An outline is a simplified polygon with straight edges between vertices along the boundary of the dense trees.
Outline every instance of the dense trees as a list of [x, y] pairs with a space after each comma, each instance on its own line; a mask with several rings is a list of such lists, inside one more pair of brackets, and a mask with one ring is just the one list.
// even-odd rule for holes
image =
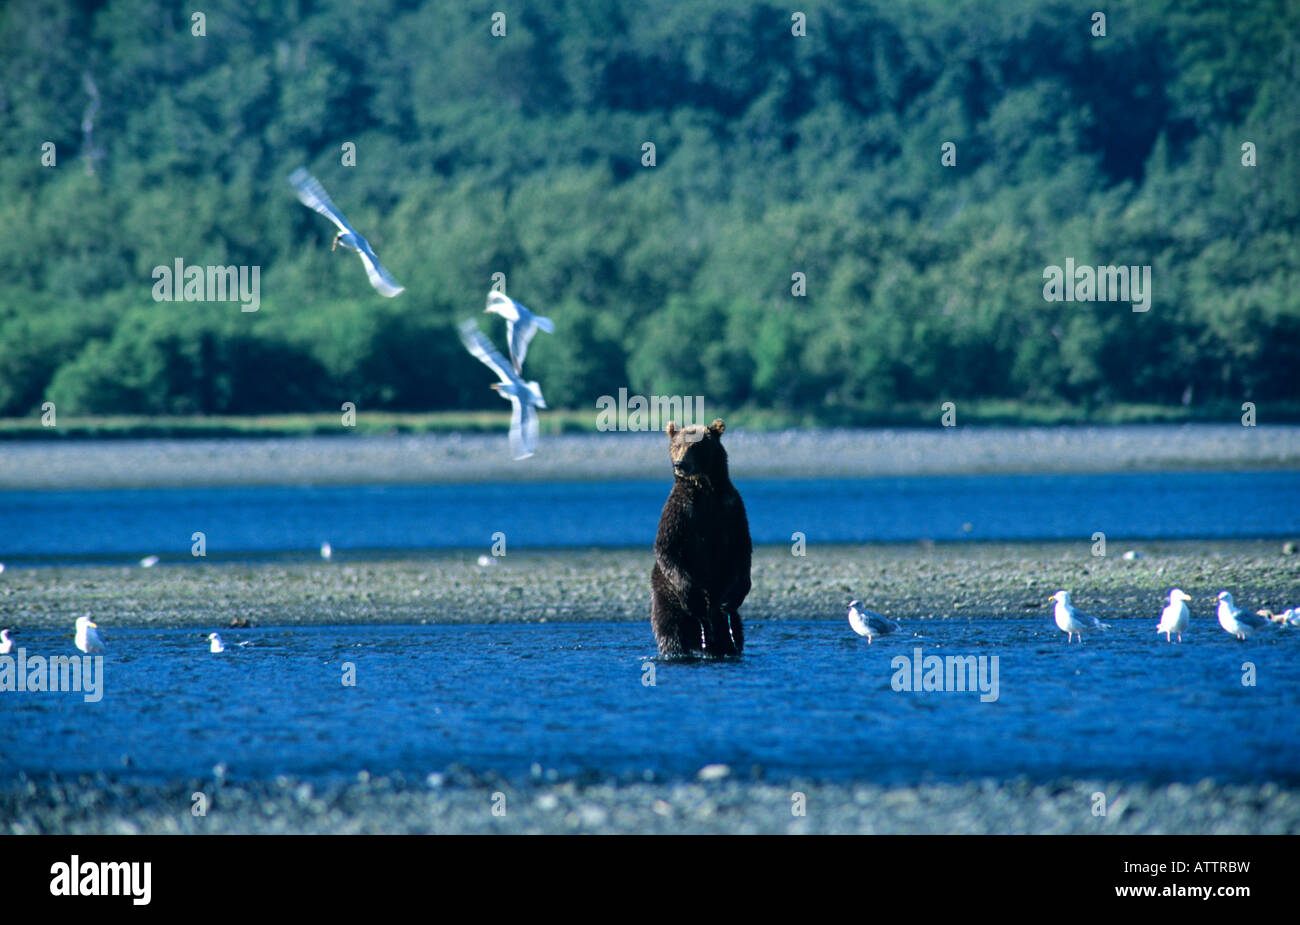
[[[505, 273], [510, 294], [557, 320], [557, 335], [535, 340], [528, 361], [553, 407], [591, 408], [603, 393], [703, 394], [711, 406], [768, 408], [840, 421], [893, 404], [981, 398], [1096, 404], [1300, 400], [1300, 7], [1287, 0], [1240, 4], [1129, 1], [1107, 5], [1106, 37], [1092, 36], [1092, 8], [1064, 2], [801, 2], [808, 35], [791, 36], [791, 10], [769, 3], [582, 0], [506, 9], [506, 36], [492, 36], [493, 3], [338, 0], [209, 4], [201, 37], [177, 5], [154, 0], [13, 0], [0, 14], [0, 415], [31, 414], [48, 398], [64, 413], [239, 413], [332, 409], [349, 399], [366, 409], [497, 408], [478, 364], [459, 347], [453, 324], [480, 311], [494, 273]], [[408, 290], [391, 303], [372, 292], [355, 257], [329, 253], [330, 226], [295, 201], [285, 176], [306, 162]], [[1155, 286], [1150, 312], [1134, 314], [1127, 303], [1043, 301], [1043, 268], [1072, 258], [1079, 264], [1151, 264]], [[261, 265], [261, 310], [244, 314], [235, 303], [153, 302], [151, 269], [180, 257], [188, 264]], [[82, 122], [91, 100], [84, 74], [97, 86], [92, 172]], [[956, 166], [941, 166], [942, 143], [955, 143]], [[356, 166], [340, 163], [343, 143], [355, 144]], [[656, 166], [642, 166], [643, 143], [655, 144]], [[806, 296], [792, 295], [793, 273], [805, 274]], [[53, 142], [56, 167], [41, 164], [44, 143]], [[1242, 166], [1247, 141], [1258, 166]]]

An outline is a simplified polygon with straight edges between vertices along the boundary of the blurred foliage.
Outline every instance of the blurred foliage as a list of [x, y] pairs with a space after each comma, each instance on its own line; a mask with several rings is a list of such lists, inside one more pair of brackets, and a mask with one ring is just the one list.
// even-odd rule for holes
[[[52, 399], [62, 415], [331, 413], [345, 400], [365, 411], [504, 410], [487, 372], [458, 345], [454, 324], [473, 316], [502, 344], [500, 320], [480, 315], [494, 272], [506, 273], [508, 292], [558, 325], [532, 342], [527, 364], [553, 408], [590, 409], [601, 394], [703, 394], [711, 408], [746, 408], [777, 421], [851, 423], [948, 400], [1091, 410], [1120, 405], [1232, 409], [1244, 400], [1295, 404], [1300, 382], [1300, 4], [1125, 0], [1107, 5], [1107, 36], [1093, 37], [1090, 6], [1021, 0], [803, 3], [808, 35], [793, 38], [788, 8], [727, 0], [565, 0], [508, 11], [505, 37], [491, 35], [492, 4], [451, 0], [247, 0], [205, 3], [206, 36], [192, 36], [188, 9], [158, 0], [11, 0], [0, 8], [0, 326], [0, 415], [30, 415]], [[333, 226], [298, 204], [285, 178], [300, 163], [310, 167], [408, 290], [391, 302], [372, 291], [356, 256], [328, 251]], [[1045, 265], [1152, 264], [1151, 311], [1134, 314], [1127, 303], [1043, 301]], [[233, 303], [154, 302], [152, 267], [185, 264], [261, 266], [261, 310], [250, 314]], [[91, 154], [82, 130], [90, 76], [100, 96]], [[940, 166], [940, 144], [956, 143], [957, 166]], [[1242, 166], [1242, 143], [1256, 145], [1258, 167]], [[356, 167], [341, 166], [343, 143], [356, 144]], [[57, 167], [41, 166], [43, 143], [55, 144]], [[806, 274], [807, 296], [791, 295], [793, 273]], [[642, 143], [655, 143], [657, 165], [642, 166]]]

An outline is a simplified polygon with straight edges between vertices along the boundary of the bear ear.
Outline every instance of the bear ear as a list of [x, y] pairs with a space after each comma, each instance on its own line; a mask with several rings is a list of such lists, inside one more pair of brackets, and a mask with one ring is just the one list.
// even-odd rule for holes
[[676, 425], [673, 421], [669, 421], [666, 426], [665, 432], [671, 439], [674, 438], [677, 431]]
[[722, 435], [725, 430], [725, 423], [721, 418], [717, 418], [710, 424], [708, 429], [712, 432], [715, 437]]

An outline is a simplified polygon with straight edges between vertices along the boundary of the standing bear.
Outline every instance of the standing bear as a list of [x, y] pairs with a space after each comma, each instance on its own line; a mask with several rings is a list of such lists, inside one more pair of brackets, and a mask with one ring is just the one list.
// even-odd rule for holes
[[750, 590], [752, 545], [743, 500], [729, 479], [727, 455], [720, 438], [726, 427], [720, 418], [708, 426], [694, 425], [678, 429], [672, 421], [666, 426], [675, 481], [662, 512], [655, 544], [655, 562], [651, 576], [653, 629], [661, 655], [670, 657], [699, 653], [712, 656], [739, 655], [743, 648], [743, 628], [738, 610]]

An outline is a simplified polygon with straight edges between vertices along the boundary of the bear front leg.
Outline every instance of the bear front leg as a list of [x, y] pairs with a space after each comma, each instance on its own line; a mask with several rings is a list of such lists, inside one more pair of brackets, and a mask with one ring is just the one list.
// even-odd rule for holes
[[690, 577], [684, 570], [676, 565], [672, 557], [656, 550], [656, 566], [665, 582], [680, 596], [683, 602], [688, 602], [692, 595], [694, 587]]
[[748, 566], [744, 571], [738, 574], [728, 587], [721, 598], [723, 609], [729, 612], [734, 612], [738, 610], [750, 591], [752, 586]]

